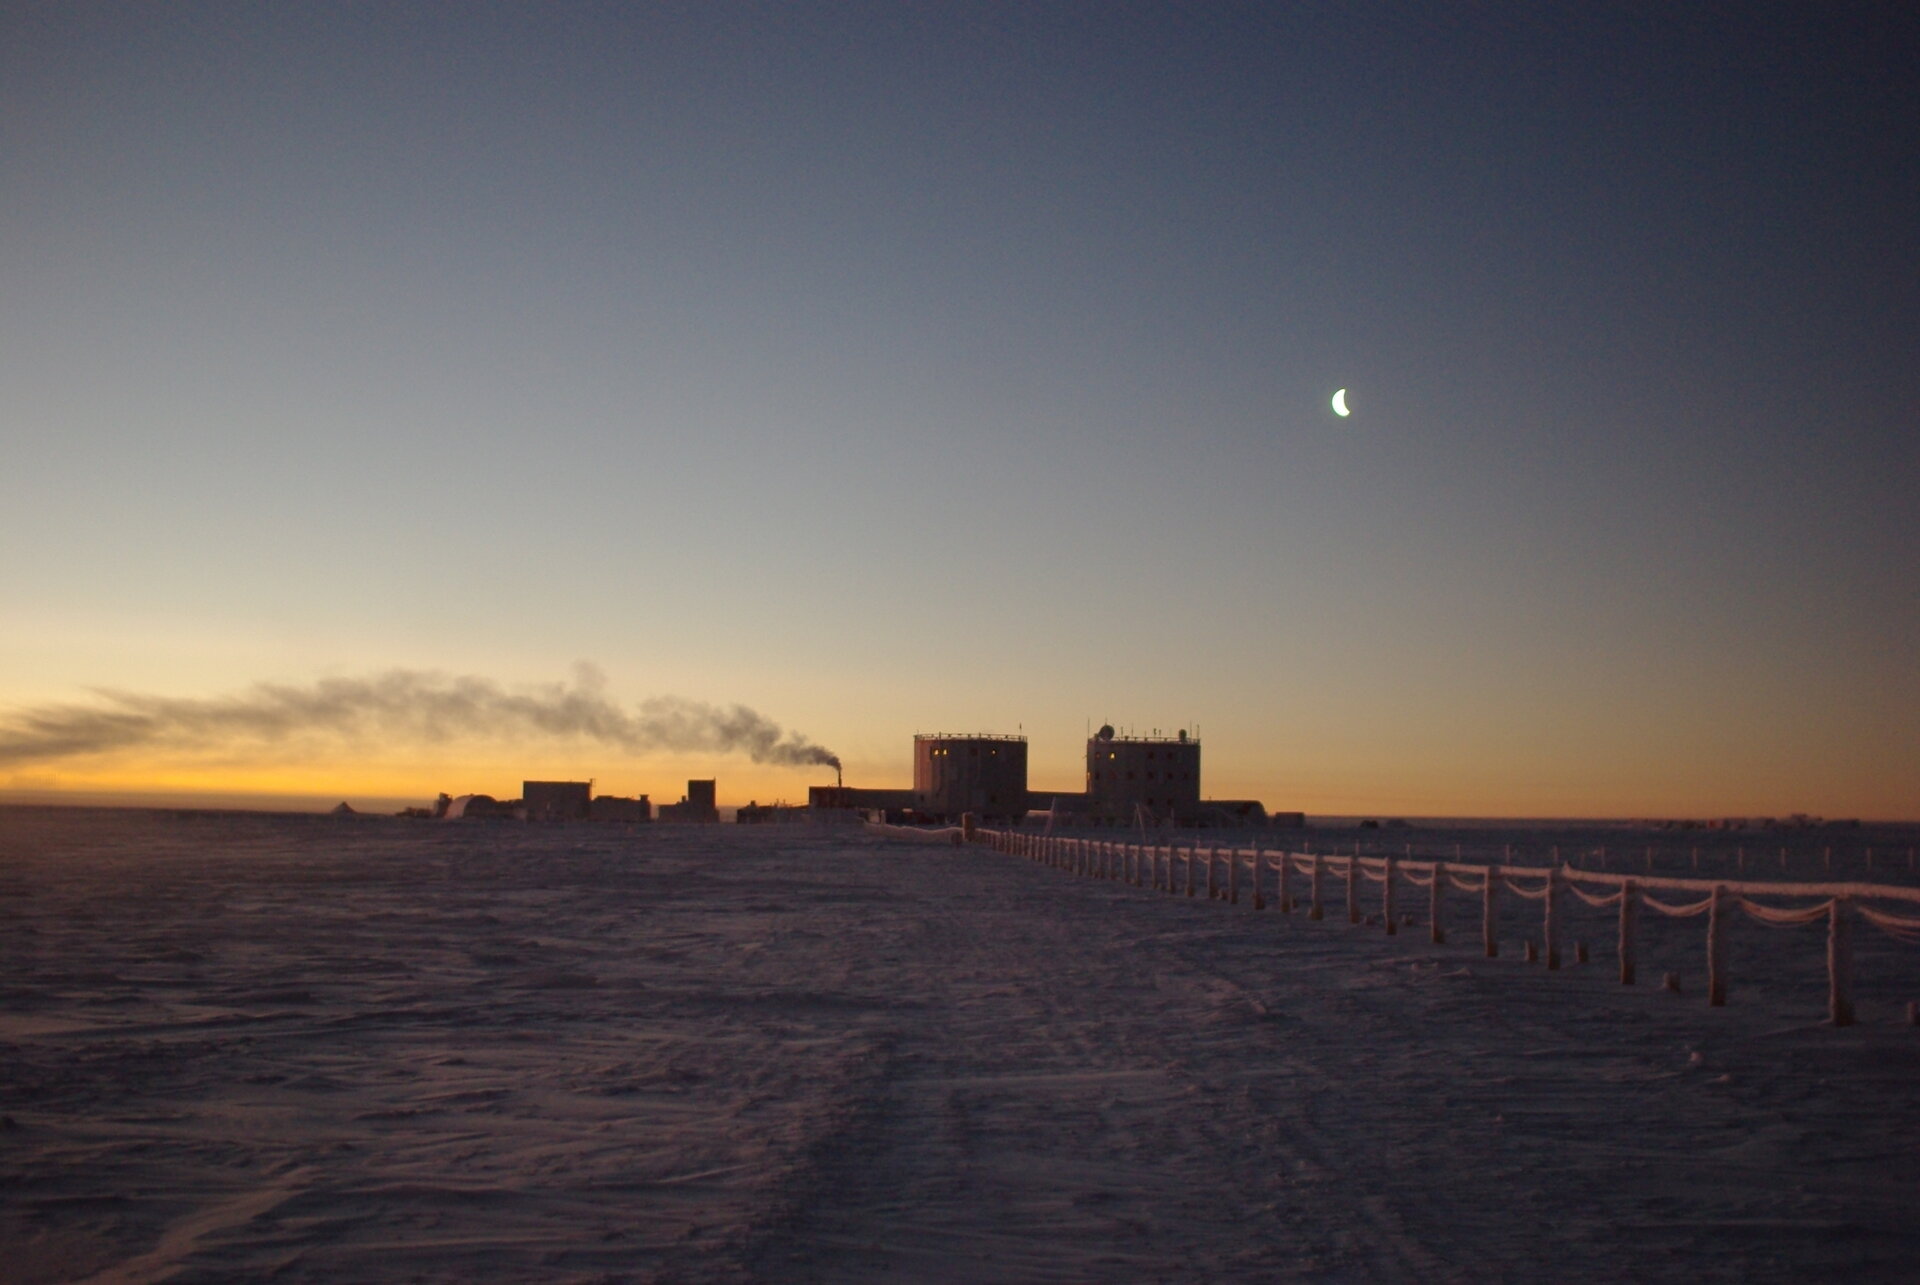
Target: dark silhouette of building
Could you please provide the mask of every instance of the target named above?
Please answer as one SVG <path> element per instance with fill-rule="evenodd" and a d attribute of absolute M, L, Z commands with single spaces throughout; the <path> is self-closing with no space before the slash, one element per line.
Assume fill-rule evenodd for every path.
<path fill-rule="evenodd" d="M 1024 736 L 985 734 L 955 735 L 915 735 L 914 792 L 918 809 L 935 818 L 953 819 L 970 812 L 982 818 L 1010 818 L 1024 815 L 1028 805 L 1027 770 L 1027 744 Z"/>
<path fill-rule="evenodd" d="M 653 814 L 649 796 L 642 794 L 633 798 L 614 796 L 595 796 L 591 801 L 589 809 L 589 819 L 596 821 L 621 822 L 651 822 Z"/>
<path fill-rule="evenodd" d="M 522 802 L 526 818 L 531 821 L 582 820 L 590 815 L 592 782 L 550 781 L 524 781 L 523 785 Z"/>
<path fill-rule="evenodd" d="M 1268 814 L 1262 804 L 1253 800 L 1206 800 L 1201 797 L 1201 742 L 1183 730 L 1172 736 L 1121 736 L 1108 724 L 1087 741 L 1085 792 L 1031 790 L 1027 786 L 1027 744 L 1025 736 L 916 734 L 912 791 L 836 786 L 811 787 L 808 808 L 817 817 L 862 814 L 905 823 L 954 821 L 968 812 L 983 820 L 1021 819 L 1033 810 L 1048 811 L 1071 823 L 1103 825 L 1163 824 L 1187 827 L 1303 826 L 1302 813 Z"/>
<path fill-rule="evenodd" d="M 1174 737 L 1118 736 L 1110 725 L 1104 725 L 1087 744 L 1086 799 L 1089 818 L 1097 822 L 1132 822 L 1143 809 L 1147 817 L 1186 824 L 1198 819 L 1200 812 L 1200 742 L 1182 730 Z"/>
<path fill-rule="evenodd" d="M 707 823 L 718 823 L 719 817 L 716 802 L 716 780 L 688 780 L 686 794 L 678 803 L 662 805 L 659 810 L 660 821 Z"/>

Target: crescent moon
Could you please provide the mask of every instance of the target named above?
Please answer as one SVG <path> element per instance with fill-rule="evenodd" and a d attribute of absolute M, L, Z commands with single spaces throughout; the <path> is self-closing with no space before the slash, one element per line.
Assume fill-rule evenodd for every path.
<path fill-rule="evenodd" d="M 1331 405 L 1336 414 L 1344 418 L 1351 414 L 1346 402 L 1347 390 L 1343 388 L 1336 392 L 1331 400 Z"/>

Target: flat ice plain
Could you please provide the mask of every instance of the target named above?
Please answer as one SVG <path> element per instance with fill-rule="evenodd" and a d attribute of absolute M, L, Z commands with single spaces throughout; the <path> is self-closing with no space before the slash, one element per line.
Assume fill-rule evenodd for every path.
<path fill-rule="evenodd" d="M 0 849 L 0 1273 L 8 1282 L 185 1280 L 1482 1281 L 1911 1280 L 1920 1275 L 1920 1030 L 1904 1025 L 1904 1000 L 1920 997 L 1920 951 L 1859 931 L 1860 1026 L 1826 1029 L 1822 932 L 1737 927 L 1729 1007 L 1704 1004 L 1702 921 L 1645 920 L 1641 985 L 1617 986 L 1605 914 L 1573 919 L 1594 960 L 1552 974 L 1519 958 L 1529 913 L 1513 903 L 1503 958 L 1482 959 L 1471 900 L 1452 911 L 1456 944 L 1206 901 L 1073 877 L 1017 858 L 810 827 L 550 827 L 295 816 L 1 808 Z M 1687 975 L 1682 996 L 1656 985 L 1666 969 Z"/>

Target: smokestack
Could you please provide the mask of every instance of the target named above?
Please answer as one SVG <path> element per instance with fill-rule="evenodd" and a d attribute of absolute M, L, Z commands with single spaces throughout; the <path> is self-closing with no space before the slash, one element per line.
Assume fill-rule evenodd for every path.
<path fill-rule="evenodd" d="M 843 777 L 840 763 L 836 760 L 835 764 L 836 776 L 836 788 L 843 787 Z"/>

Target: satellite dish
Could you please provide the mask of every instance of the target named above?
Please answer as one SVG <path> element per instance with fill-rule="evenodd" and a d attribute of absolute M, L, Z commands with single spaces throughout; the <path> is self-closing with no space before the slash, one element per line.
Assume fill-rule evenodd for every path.
<path fill-rule="evenodd" d="M 1110 740 L 1114 738 L 1115 734 L 1115 730 L 1111 724 L 1103 724 L 1096 734 L 1096 738 L 1102 740 Z"/>

